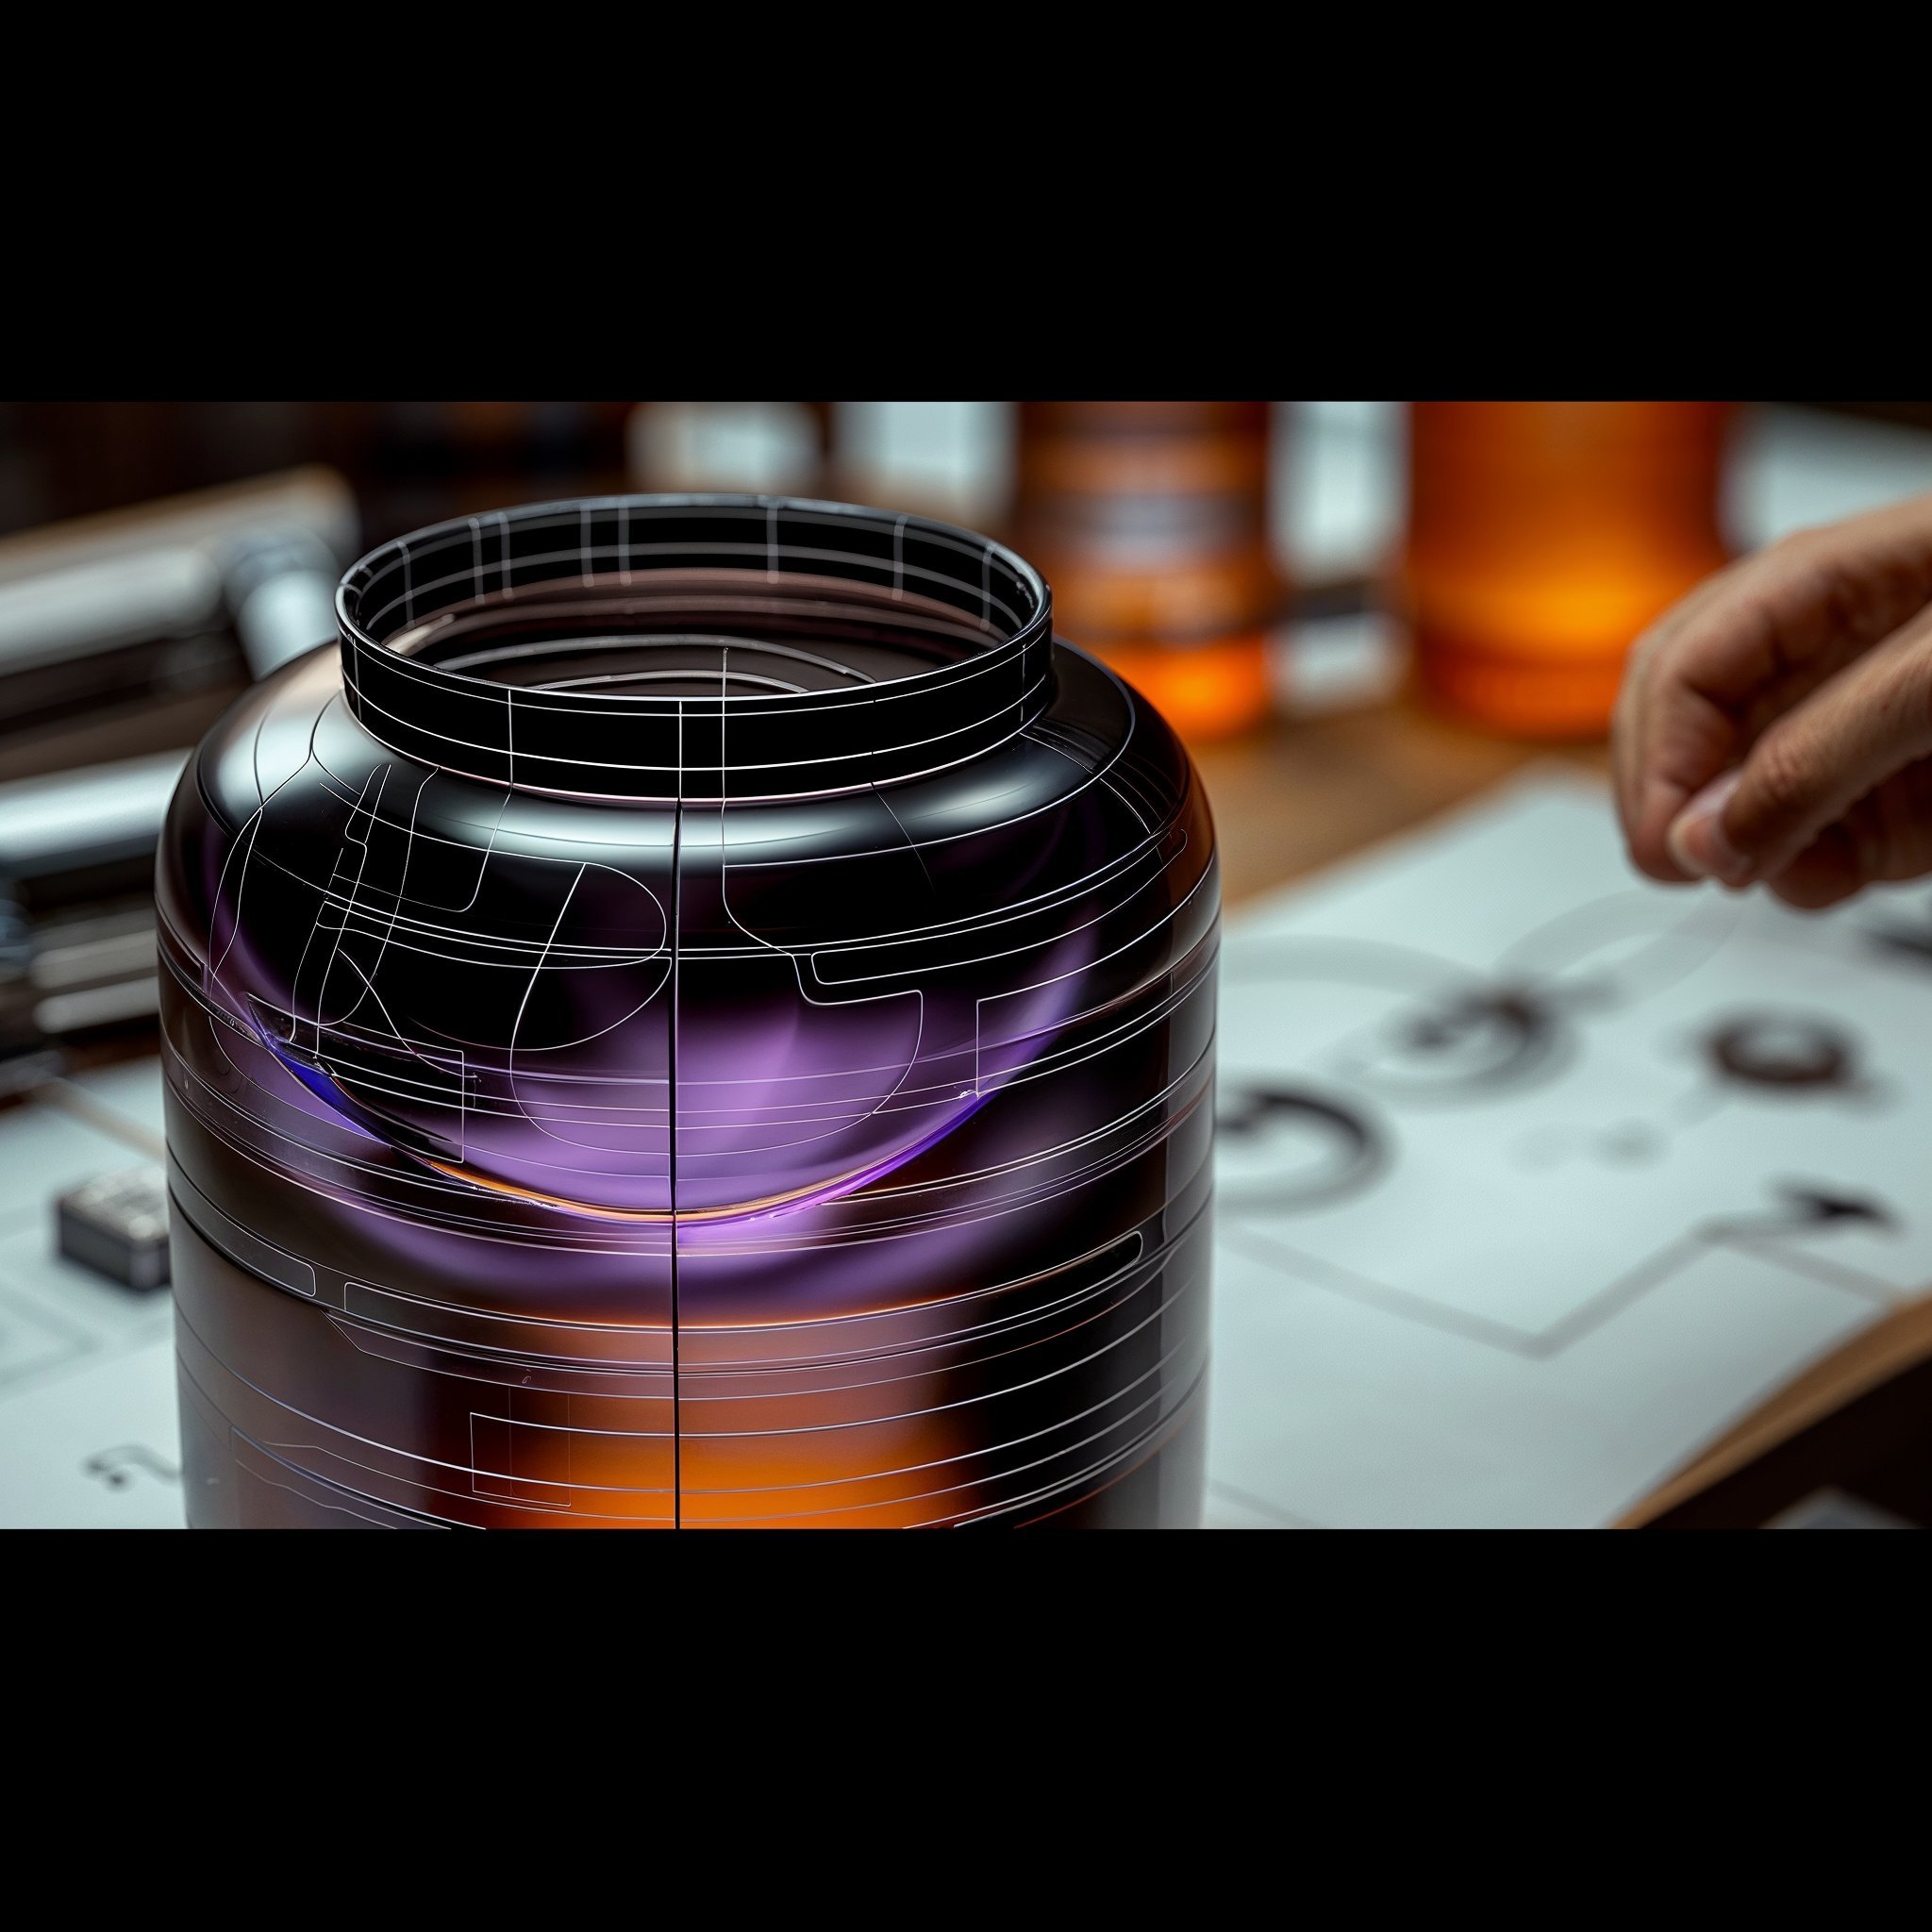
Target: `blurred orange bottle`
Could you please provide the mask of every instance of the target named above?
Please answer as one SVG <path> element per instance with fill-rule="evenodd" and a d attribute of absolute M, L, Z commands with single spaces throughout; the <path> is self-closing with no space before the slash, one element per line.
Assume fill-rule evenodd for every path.
<path fill-rule="evenodd" d="M 1403 591 L 1414 631 L 1418 683 L 1433 701 L 1498 730 L 1527 737 L 1588 738 L 1607 730 L 1627 648 L 1653 619 L 1728 558 L 1719 526 L 1719 479 L 1730 405 L 1706 402 L 1417 402 L 1410 410 L 1409 509 Z"/>
<path fill-rule="evenodd" d="M 1015 545 L 1045 575 L 1053 592 L 1057 629 L 1104 658 L 1145 693 L 1182 733 L 1197 740 L 1228 735 L 1257 724 L 1272 708 L 1265 633 L 1287 593 L 1271 551 L 1268 525 L 1269 404 L 1238 402 L 1037 402 L 1020 404 Z"/>

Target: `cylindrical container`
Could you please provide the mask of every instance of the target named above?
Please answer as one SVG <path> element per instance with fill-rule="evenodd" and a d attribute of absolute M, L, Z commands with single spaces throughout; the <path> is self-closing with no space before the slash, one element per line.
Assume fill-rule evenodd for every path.
<path fill-rule="evenodd" d="M 1266 715 L 1273 702 L 1265 638 L 1286 597 L 1285 586 L 1272 552 L 1268 522 L 1270 406 L 1252 402 L 1033 402 L 1020 404 L 1016 541 L 1052 582 L 1059 621 L 1143 691 L 1185 736 L 1207 741 L 1248 728 Z"/>
<path fill-rule="evenodd" d="M 1719 525 L 1720 474 L 1728 405 L 1692 402 L 1417 402 L 1410 410 L 1410 503 L 1404 589 L 1414 633 L 1417 678 L 1424 693 L 1446 708 L 1507 733 L 1560 739 L 1596 737 L 1607 727 L 1627 649 L 1645 625 L 1727 558 Z"/>
<path fill-rule="evenodd" d="M 185 1486 L 195 1524 L 643 1525 L 1185 1524 L 1199 1515 L 1208 1335 L 1217 873 L 1210 814 L 1188 756 L 1142 698 L 1053 633 L 1048 587 L 1026 560 L 980 536 L 907 516 L 783 498 L 630 496 L 511 510 L 433 527 L 380 548 L 348 572 L 338 599 L 341 638 L 249 691 L 202 743 L 174 800 L 159 863 L 159 918 Z"/>

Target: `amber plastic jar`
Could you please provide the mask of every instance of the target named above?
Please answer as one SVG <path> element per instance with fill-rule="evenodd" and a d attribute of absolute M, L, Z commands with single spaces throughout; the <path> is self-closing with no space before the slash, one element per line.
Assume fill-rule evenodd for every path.
<path fill-rule="evenodd" d="M 1418 683 L 1432 701 L 1498 730 L 1529 737 L 1589 738 L 1607 730 L 1626 652 L 1643 627 L 1727 558 L 1718 522 L 1721 468 L 1729 405 L 1708 402 L 1417 402 L 1410 408 L 1409 523 L 1403 587 L 1414 631 Z"/>
<path fill-rule="evenodd" d="M 1062 623 L 1153 701 L 1185 737 L 1208 740 L 1246 729 L 1267 714 L 1271 704 L 1265 633 L 1286 596 L 1268 536 L 1269 405 L 1256 402 L 1033 402 L 1020 405 L 1018 542 L 1050 581 Z"/>

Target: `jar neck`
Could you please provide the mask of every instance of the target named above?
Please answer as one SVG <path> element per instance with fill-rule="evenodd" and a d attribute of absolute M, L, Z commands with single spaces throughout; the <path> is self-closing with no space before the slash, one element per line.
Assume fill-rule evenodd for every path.
<path fill-rule="evenodd" d="M 735 799 L 838 791 L 908 778 L 972 758 L 1024 728 L 1052 700 L 1051 601 L 1036 570 L 991 540 L 924 519 L 838 505 L 749 497 L 619 497 L 531 507 L 452 522 L 394 541 L 351 568 L 337 598 L 349 708 L 372 736 L 415 760 L 523 789 L 595 799 Z"/>

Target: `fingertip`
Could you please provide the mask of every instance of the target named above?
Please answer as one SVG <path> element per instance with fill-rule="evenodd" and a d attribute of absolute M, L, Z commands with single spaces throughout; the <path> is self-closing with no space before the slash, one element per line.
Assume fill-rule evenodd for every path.
<path fill-rule="evenodd" d="M 1856 895 L 1862 889 L 1863 881 L 1796 881 L 1782 877 L 1765 882 L 1772 894 L 1791 908 L 1807 912 L 1822 911 Z"/>
<path fill-rule="evenodd" d="M 1654 853 L 1641 850 L 1633 843 L 1629 848 L 1629 857 L 1634 867 L 1645 877 L 1658 884 L 1679 886 L 1699 883 L 1696 878 L 1678 868 L 1666 853 Z"/>
<path fill-rule="evenodd" d="M 1749 855 L 1737 848 L 1725 826 L 1725 812 L 1743 774 L 1736 768 L 1705 786 L 1670 823 L 1664 838 L 1670 857 L 1688 875 L 1712 878 L 1735 887 L 1748 882 L 1753 865 Z"/>
<path fill-rule="evenodd" d="M 1683 789 L 1653 777 L 1645 784 L 1624 824 L 1626 849 L 1633 864 L 1645 876 L 1663 885 L 1693 883 L 1696 875 L 1681 867 L 1670 850 L 1669 829 L 1690 794 Z"/>
<path fill-rule="evenodd" d="M 1783 903 L 1797 910 L 1822 911 L 1857 894 L 1870 880 L 1859 863 L 1854 844 L 1841 826 L 1831 826 L 1778 873 L 1764 879 L 1768 890 Z"/>

